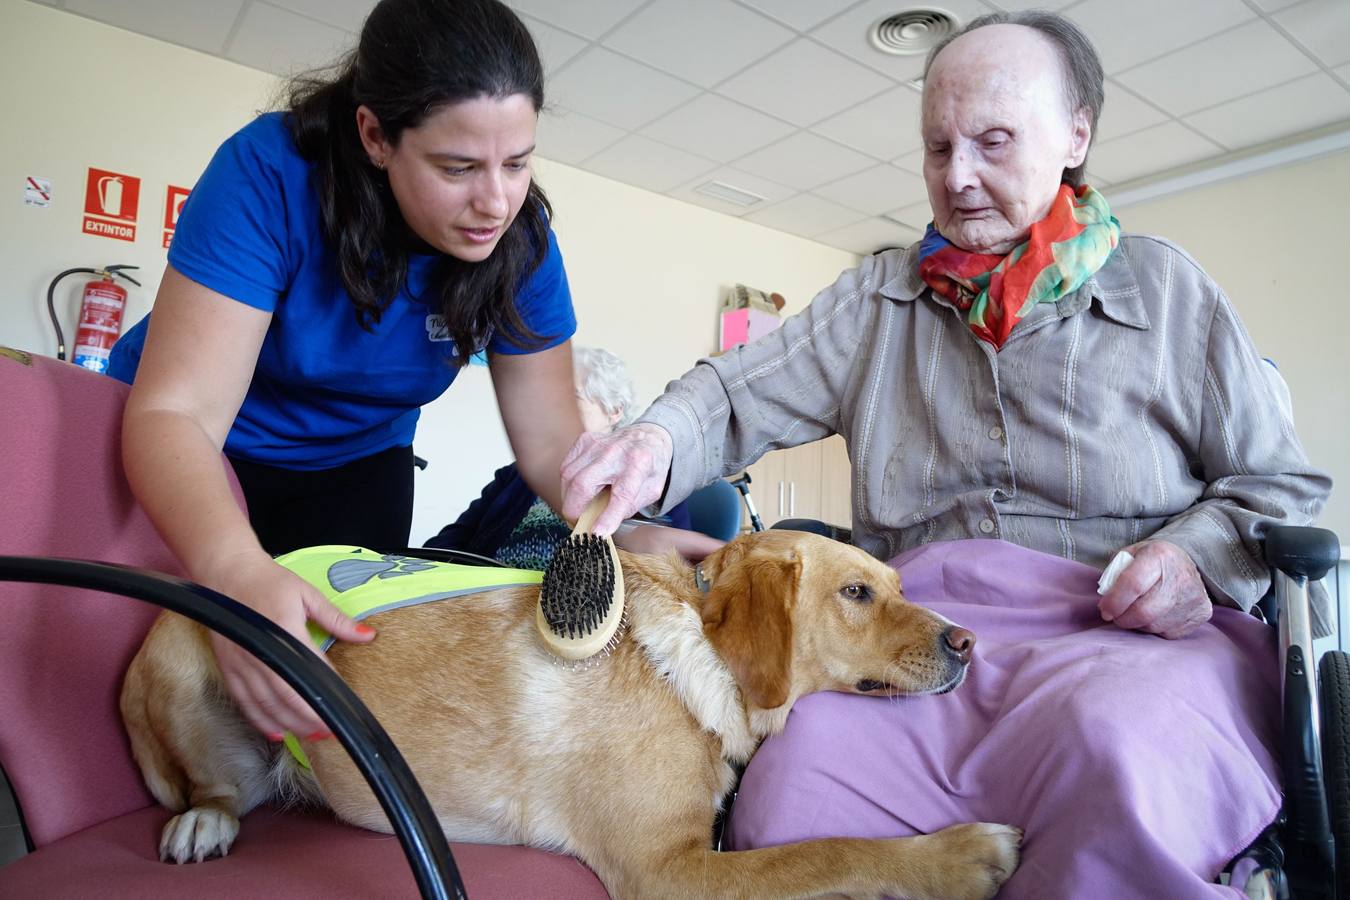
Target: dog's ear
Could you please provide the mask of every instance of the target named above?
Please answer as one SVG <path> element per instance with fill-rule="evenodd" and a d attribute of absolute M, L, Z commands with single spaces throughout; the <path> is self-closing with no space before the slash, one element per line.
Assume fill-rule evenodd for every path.
<path fill-rule="evenodd" d="M 760 709 L 774 709 L 786 702 L 790 686 L 793 645 L 793 618 L 801 569 L 800 560 L 795 558 L 755 559 L 741 553 L 738 560 L 725 560 L 701 609 L 705 634 L 735 677 L 747 700 Z"/>

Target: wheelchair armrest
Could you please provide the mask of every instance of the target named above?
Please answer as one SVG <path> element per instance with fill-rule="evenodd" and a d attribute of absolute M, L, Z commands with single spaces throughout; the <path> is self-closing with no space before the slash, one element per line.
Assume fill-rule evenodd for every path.
<path fill-rule="evenodd" d="M 246 649 L 286 681 L 311 706 L 344 747 L 381 804 L 403 848 L 423 898 L 465 897 L 463 884 L 436 815 L 404 759 L 378 721 L 340 676 L 301 642 L 262 615 L 232 599 L 199 585 L 152 571 L 119 565 L 68 559 L 0 555 L 0 581 L 30 582 L 105 592 L 141 600 L 195 620 Z"/>
<path fill-rule="evenodd" d="M 1313 582 L 1321 578 L 1339 561 L 1340 555 L 1339 539 L 1335 533 L 1326 529 L 1307 526 L 1272 526 L 1267 534 L 1264 545 L 1265 558 L 1269 565 L 1293 577 L 1303 577 Z"/>
<path fill-rule="evenodd" d="M 820 535 L 844 543 L 851 543 L 851 529 L 840 526 L 831 525 L 820 520 L 807 518 L 786 518 L 775 522 L 771 527 L 772 529 L 801 531 Z"/>

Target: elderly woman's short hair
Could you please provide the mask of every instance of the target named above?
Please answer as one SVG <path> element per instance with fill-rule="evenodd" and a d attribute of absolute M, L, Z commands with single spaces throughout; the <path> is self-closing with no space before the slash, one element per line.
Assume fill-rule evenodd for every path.
<path fill-rule="evenodd" d="M 925 79 L 938 53 L 954 40 L 981 27 L 1004 24 L 1018 25 L 1034 29 L 1050 40 L 1059 51 L 1063 70 L 1065 95 L 1071 110 L 1085 108 L 1090 115 L 1091 140 L 1095 142 L 1098 121 L 1104 102 L 1104 73 L 1100 58 L 1089 38 L 1070 20 L 1055 13 L 1042 10 L 988 13 L 973 19 L 959 31 L 945 38 L 930 51 L 923 70 Z M 1084 184 L 1087 157 L 1081 166 L 1063 171 L 1062 181 L 1075 187 Z"/>
<path fill-rule="evenodd" d="M 604 349 L 578 346 L 573 348 L 574 369 L 579 387 L 586 398 L 600 405 L 607 413 L 619 415 L 618 425 L 629 424 L 638 414 L 634 407 L 635 393 L 633 383 L 625 364 L 616 354 Z"/>

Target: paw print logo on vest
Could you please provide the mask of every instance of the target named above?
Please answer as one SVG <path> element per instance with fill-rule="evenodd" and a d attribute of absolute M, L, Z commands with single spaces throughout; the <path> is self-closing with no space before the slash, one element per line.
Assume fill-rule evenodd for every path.
<path fill-rule="evenodd" d="M 383 580 L 412 574 L 433 569 L 435 565 L 427 561 L 403 556 L 391 555 L 382 555 L 377 559 L 350 559 L 339 561 L 328 568 L 327 577 L 330 586 L 340 594 L 366 584 L 376 578 Z"/>

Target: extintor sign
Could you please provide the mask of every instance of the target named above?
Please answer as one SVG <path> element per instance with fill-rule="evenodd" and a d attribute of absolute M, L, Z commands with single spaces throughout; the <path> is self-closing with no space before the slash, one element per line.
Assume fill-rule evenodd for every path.
<path fill-rule="evenodd" d="M 190 192 L 189 188 L 167 185 L 164 218 L 164 229 L 162 246 L 167 249 L 171 242 L 183 206 Z"/>
<path fill-rule="evenodd" d="M 131 242 L 135 240 L 141 178 L 91 167 L 88 171 L 82 233 L 107 237 Z"/>

